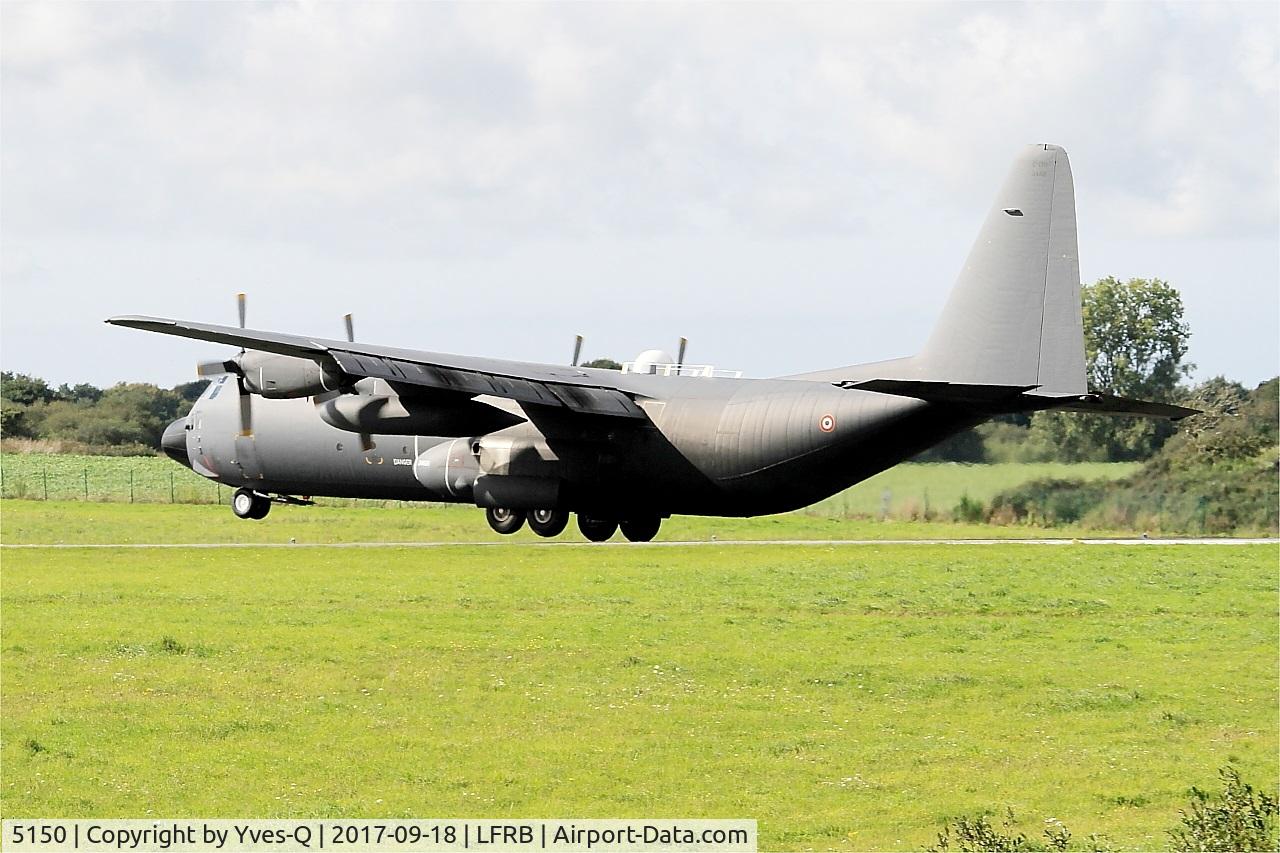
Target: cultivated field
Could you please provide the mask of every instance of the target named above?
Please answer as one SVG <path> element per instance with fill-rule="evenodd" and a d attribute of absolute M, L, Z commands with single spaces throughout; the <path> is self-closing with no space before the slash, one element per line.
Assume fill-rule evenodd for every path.
<path fill-rule="evenodd" d="M 862 516 L 906 519 L 949 514 L 963 496 L 985 502 L 1000 491 L 1037 478 L 1118 479 L 1137 470 L 1137 463 L 1054 463 L 967 465 L 945 463 L 901 464 L 805 511 L 810 514 L 832 517 Z M 165 457 L 118 457 L 36 453 L 7 453 L 0 456 L 0 495 L 5 498 L 155 503 L 227 503 L 231 490 L 210 482 Z M 386 501 L 321 501 L 333 505 L 383 505 Z"/>
<path fill-rule="evenodd" d="M 5 549 L 2 554 L 3 773 L 0 806 L 6 816 L 648 816 L 756 817 L 763 849 L 919 849 L 946 818 L 1012 806 L 1032 837 L 1046 817 L 1060 818 L 1078 836 L 1105 832 L 1119 848 L 1161 849 L 1190 785 L 1215 788 L 1217 767 L 1233 762 L 1254 783 L 1272 787 L 1278 775 L 1276 546 L 805 546 L 531 547 L 517 542 L 488 548 L 388 549 Z M 4 502 L 4 541 L 152 534 L 171 526 L 179 540 L 272 528 L 233 520 L 226 508 Z M 362 537 L 376 512 L 315 508 L 308 524 Z M 445 535 L 456 529 L 451 510 L 435 514 Z"/>

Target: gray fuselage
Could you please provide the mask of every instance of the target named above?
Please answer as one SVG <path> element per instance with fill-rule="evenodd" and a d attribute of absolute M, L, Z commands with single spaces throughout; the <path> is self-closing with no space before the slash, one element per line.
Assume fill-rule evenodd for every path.
<path fill-rule="evenodd" d="M 576 416 L 491 398 L 480 399 L 516 424 L 476 436 L 372 435 L 372 449 L 363 451 L 359 434 L 326 424 L 312 398 L 252 400 L 254 435 L 240 436 L 235 377 L 216 377 L 185 419 L 175 422 L 165 440 L 168 451 L 199 473 L 229 485 L 280 494 L 450 502 L 519 509 L 556 508 L 607 518 L 679 514 L 745 516 L 791 511 L 823 499 L 981 421 L 983 417 L 958 407 L 796 379 L 757 380 L 630 374 L 618 380 L 648 414 L 647 420 L 611 419 L 607 429 Z M 396 393 L 380 380 L 363 380 L 356 389 L 372 399 Z M 186 460 L 177 452 L 184 437 Z"/>

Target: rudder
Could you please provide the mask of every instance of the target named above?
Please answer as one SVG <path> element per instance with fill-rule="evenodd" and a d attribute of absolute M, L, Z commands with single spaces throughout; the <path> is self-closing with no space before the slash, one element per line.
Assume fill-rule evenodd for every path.
<path fill-rule="evenodd" d="M 1011 167 L 925 349 L 914 359 L 917 374 L 953 383 L 979 385 L 1036 386 L 1037 396 L 1079 395 L 1086 393 L 1085 366 L 1074 189 L 1069 161 L 1062 147 L 1039 144 L 1025 147 Z"/>

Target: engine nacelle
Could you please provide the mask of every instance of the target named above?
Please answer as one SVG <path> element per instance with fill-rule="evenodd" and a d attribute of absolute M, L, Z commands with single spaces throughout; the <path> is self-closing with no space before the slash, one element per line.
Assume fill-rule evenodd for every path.
<path fill-rule="evenodd" d="M 319 416 L 332 427 L 347 431 L 373 434 L 392 435 L 468 436 L 490 433 L 522 422 L 523 418 L 471 399 L 438 403 L 431 400 L 380 395 L 341 395 L 318 405 Z"/>
<path fill-rule="evenodd" d="M 439 496 L 467 501 L 472 501 L 475 482 L 480 473 L 477 455 L 472 450 L 470 439 L 459 438 L 433 446 L 418 456 L 413 465 L 414 476 L 426 489 Z"/>
<path fill-rule="evenodd" d="M 440 497 L 472 502 L 481 507 L 500 507 L 523 510 L 556 508 L 560 505 L 562 480 L 548 471 L 532 475 L 506 473 L 509 469 L 504 465 L 501 473 L 495 473 L 485 464 L 492 461 L 493 448 L 483 447 L 487 443 L 497 444 L 503 448 L 503 456 L 509 458 L 510 442 L 487 437 L 483 439 L 460 438 L 438 444 L 419 455 L 414 464 L 414 476 L 427 489 Z"/>
<path fill-rule="evenodd" d="M 267 398 L 278 399 L 306 397 L 337 389 L 342 383 L 341 375 L 328 371 L 310 359 L 260 352 L 246 352 L 235 360 L 240 367 L 246 389 L 250 392 Z"/>

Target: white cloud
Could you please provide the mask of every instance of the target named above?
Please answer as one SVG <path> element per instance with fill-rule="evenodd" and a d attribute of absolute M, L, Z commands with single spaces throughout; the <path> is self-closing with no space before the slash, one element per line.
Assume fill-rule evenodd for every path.
<path fill-rule="evenodd" d="M 767 268 L 787 252 L 812 274 L 813 304 L 849 298 L 838 276 L 912 267 L 888 252 L 965 244 L 1014 150 L 1025 141 L 1057 141 L 1073 153 L 1083 221 L 1096 240 L 1171 240 L 1209 247 L 1225 237 L 1250 241 L 1260 258 L 1275 252 L 1278 199 L 1277 19 L 1273 7 L 1236 4 L 556 4 L 59 4 L 10 2 L 0 5 L 1 202 L 5 247 L 57 278 L 47 254 L 99 251 L 104 239 L 146 254 L 157 244 L 190 246 L 196 269 L 225 262 L 201 255 L 216 246 L 236 257 L 317 257 L 333 268 L 377 262 L 388 282 L 369 282 L 370 294 L 393 301 L 392 281 L 440 263 L 468 276 L 497 259 L 543 257 L 551 244 L 589 253 L 592 244 L 648 259 L 659 244 L 687 253 L 647 267 L 633 262 L 607 274 L 632 286 L 643 272 L 679 292 L 681 271 L 702 267 L 698 245 L 715 245 Z M 933 301 L 961 260 L 952 254 L 912 269 L 924 281 L 918 299 Z M 520 311 L 542 310 L 516 282 L 539 274 L 503 267 L 500 297 Z M 751 273 L 718 259 L 711 272 L 766 293 Z M 325 276 L 309 269 L 316 302 L 345 289 Z M 1276 280 L 1259 271 L 1245 284 L 1273 302 Z M 551 279 L 599 272 L 564 256 Z M 538 279 L 540 293 L 581 301 L 569 285 Z M 890 310 L 892 298 L 871 292 L 863 305 Z M 718 310 L 709 295 L 689 310 Z M 6 304 L 19 298 L 6 271 Z"/>

